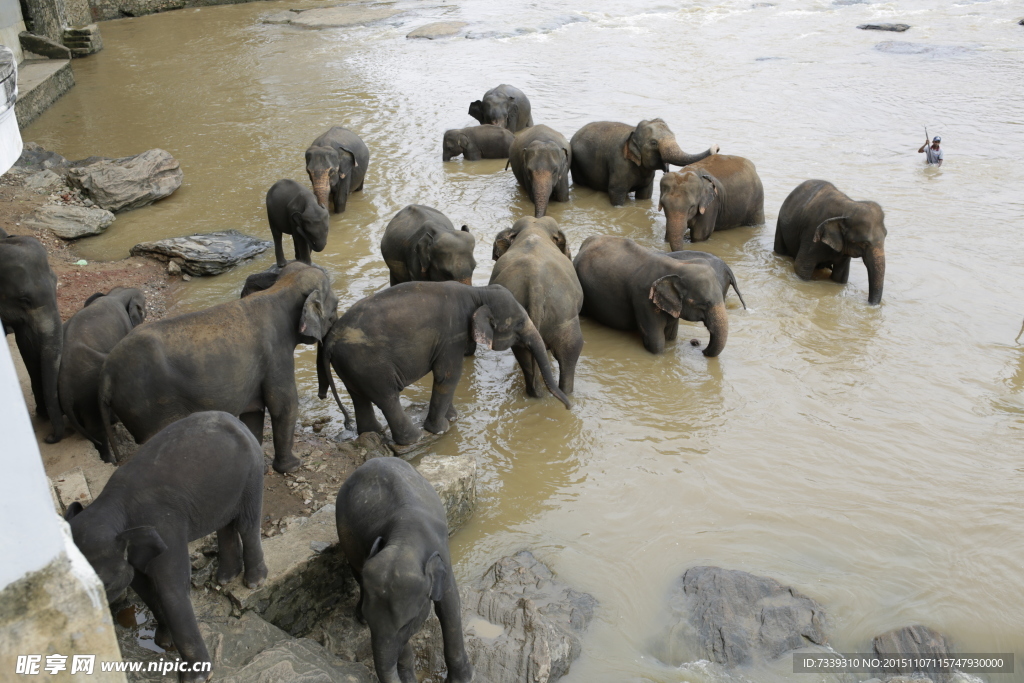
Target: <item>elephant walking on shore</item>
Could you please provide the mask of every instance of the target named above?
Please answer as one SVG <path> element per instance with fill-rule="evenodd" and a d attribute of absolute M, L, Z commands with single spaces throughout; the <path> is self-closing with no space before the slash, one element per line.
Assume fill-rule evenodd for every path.
<path fill-rule="evenodd" d="M 470 104 L 468 114 L 483 124 L 488 124 L 502 126 L 514 133 L 534 125 L 531 110 L 530 101 L 522 91 L 510 85 L 503 84 L 487 91 L 481 100 L 476 100 Z"/>
<path fill-rule="evenodd" d="M 637 199 L 650 199 L 653 194 L 653 183 L 656 170 L 668 171 L 669 164 L 684 166 L 718 153 L 718 144 L 699 154 L 687 154 L 681 150 L 672 132 L 662 119 L 643 120 L 636 126 L 614 122 L 595 122 L 587 124 L 575 133 L 570 142 L 572 154 L 571 170 L 574 183 L 608 193 L 613 206 L 623 205 L 632 191 Z"/>
<path fill-rule="evenodd" d="M 467 285 L 472 284 L 472 275 L 476 265 L 474 257 L 475 239 L 465 224 L 457 231 L 449 219 L 441 212 L 431 207 L 413 204 L 405 207 L 396 214 L 386 227 L 381 243 L 381 253 L 389 270 L 391 286 L 410 281 L 440 281 L 455 280 Z"/>
<path fill-rule="evenodd" d="M 659 210 L 664 210 L 666 217 L 666 238 L 673 252 L 682 249 L 685 233 L 689 229 L 692 243 L 707 240 L 713 231 L 733 228 L 745 225 L 756 225 L 764 222 L 764 195 L 762 183 L 752 162 L 740 156 L 716 154 L 696 162 L 676 172 L 666 173 L 661 177 Z"/>
<path fill-rule="evenodd" d="M 328 198 L 332 202 L 335 213 L 345 212 L 348 194 L 362 190 L 369 160 L 369 150 L 363 141 L 353 132 L 340 126 L 334 126 L 314 140 L 305 153 L 306 168 L 317 202 L 325 209 L 329 209 Z"/>
<path fill-rule="evenodd" d="M 545 217 L 548 203 L 550 199 L 560 202 L 569 201 L 569 176 L 572 158 L 570 143 L 563 135 L 545 125 L 536 125 L 522 130 L 516 134 L 509 150 L 509 160 L 506 167 L 510 166 L 520 186 L 524 188 L 535 205 L 535 218 Z"/>
<path fill-rule="evenodd" d="M 512 227 L 501 232 L 495 241 L 493 252 L 496 261 L 489 283 L 505 286 L 524 308 L 539 331 L 544 343 L 552 352 L 559 365 L 559 388 L 566 394 L 573 393 L 575 369 L 584 343 L 578 317 L 583 303 L 583 291 L 573 266 L 564 235 L 552 217 L 519 219 Z M 528 395 L 538 398 L 543 392 L 542 374 L 529 348 L 515 343 L 511 348 L 523 371 Z"/>
<path fill-rule="evenodd" d="M 831 268 L 831 280 L 844 285 L 848 281 L 851 258 L 862 258 L 868 273 L 869 287 L 868 303 L 874 305 L 881 302 L 885 272 L 885 253 L 884 244 L 887 233 L 882 207 L 874 201 L 855 201 L 837 189 L 832 183 L 821 180 L 807 180 L 794 189 L 786 199 L 779 212 L 774 247 L 776 253 L 794 257 L 795 272 L 801 279 L 810 280 L 816 268 Z"/>

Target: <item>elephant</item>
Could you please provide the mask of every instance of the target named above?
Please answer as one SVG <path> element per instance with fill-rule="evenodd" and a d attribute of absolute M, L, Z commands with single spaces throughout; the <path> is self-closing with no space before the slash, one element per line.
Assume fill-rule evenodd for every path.
<path fill-rule="evenodd" d="M 561 202 L 569 201 L 569 174 L 572 158 L 572 154 L 569 142 L 564 136 L 545 125 L 535 125 L 517 132 L 509 151 L 509 159 L 506 168 L 510 165 L 518 182 L 526 191 L 535 205 L 535 218 L 545 217 L 549 198 Z"/>
<path fill-rule="evenodd" d="M 443 137 L 443 161 L 448 161 L 462 154 L 467 161 L 476 161 L 482 159 L 494 159 L 507 158 L 510 146 L 514 137 L 513 132 L 502 126 L 490 124 L 447 130 Z"/>
<path fill-rule="evenodd" d="M 339 491 L 336 502 L 336 520 L 339 543 L 360 587 L 356 618 L 369 625 L 375 672 L 380 683 L 416 683 L 413 655 L 409 640 L 427 619 L 432 602 L 441 627 L 448 683 L 470 683 L 473 679 L 473 669 L 465 649 L 461 620 L 460 599 L 450 558 L 445 508 L 433 487 L 413 466 L 399 458 L 374 458 L 361 465 L 347 478 Z"/>
<path fill-rule="evenodd" d="M 112 417 L 117 416 L 139 444 L 145 443 L 167 425 L 194 412 L 219 409 L 239 417 L 262 444 L 265 412 L 270 412 L 275 454 L 273 468 L 280 473 L 295 471 L 302 463 L 292 452 L 298 404 L 293 354 L 298 343 L 320 344 L 337 318 L 337 300 L 326 274 L 320 268 L 293 261 L 278 273 L 262 273 L 250 277 L 274 282 L 242 299 L 223 303 L 207 309 L 157 321 L 134 329 L 112 349 L 103 367 L 100 389 L 100 409 L 110 442 Z"/>
<path fill-rule="evenodd" d="M 326 246 L 330 222 L 330 214 L 324 206 L 320 205 L 312 192 L 293 180 L 283 179 L 276 182 L 268 191 L 266 197 L 267 216 L 274 243 L 277 267 L 284 268 L 287 262 L 282 245 L 282 234 L 289 234 L 293 236 L 295 260 L 311 265 L 311 251 L 322 252 Z"/>
<path fill-rule="evenodd" d="M 738 287 L 738 283 L 732 270 L 721 258 L 706 252 L 686 250 L 666 253 L 670 257 L 683 262 L 690 262 L 705 263 L 713 269 L 722 288 L 723 300 L 726 296 L 729 286 L 733 288 L 745 310 L 747 307 Z"/>
<path fill-rule="evenodd" d="M 577 254 L 574 263 L 584 294 L 582 313 L 609 327 L 622 330 L 639 330 L 645 347 L 651 353 L 663 353 L 666 342 L 676 339 L 679 319 L 704 323 L 710 334 L 710 341 L 702 353 L 708 357 L 716 357 L 724 349 L 728 336 L 728 320 L 721 286 L 712 267 L 706 263 L 685 263 L 660 252 L 643 247 L 630 239 L 608 236 L 592 236 L 585 240 Z"/>
<path fill-rule="evenodd" d="M 508 290 L 498 284 L 480 288 L 450 281 L 401 283 L 360 300 L 336 321 L 324 342 L 324 363 L 318 365 L 319 395 L 322 400 L 332 379 L 329 371 L 332 365 L 353 398 L 358 433 L 383 431 L 372 409 L 375 403 L 385 415 L 396 445 L 411 445 L 422 435 L 402 408 L 398 397 L 404 388 L 432 371 L 433 387 L 424 429 L 436 434 L 444 433 L 457 415 L 451 403 L 462 371 L 463 356 L 473 354 L 478 343 L 495 350 L 505 350 L 517 343 L 530 349 L 537 362 L 545 385 L 569 409 L 569 400 L 555 383 L 542 337 L 526 312 Z"/>
<path fill-rule="evenodd" d="M 454 280 L 470 285 L 476 263 L 474 257 L 475 239 L 465 224 L 457 231 L 450 220 L 441 212 L 431 207 L 413 204 L 405 207 L 396 214 L 386 227 L 381 243 L 381 252 L 390 272 L 390 285 L 417 280 L 439 281 Z"/>
<path fill-rule="evenodd" d="M 572 154 L 572 178 L 574 183 L 608 193 L 613 206 L 624 205 L 630 192 L 635 192 L 635 199 L 650 199 L 653 194 L 653 180 L 657 170 L 668 171 L 668 164 L 685 166 L 717 153 L 719 148 L 716 143 L 703 153 L 687 154 L 680 149 L 673 133 L 662 119 L 642 120 L 637 126 L 614 122 L 595 122 L 587 124 L 575 133 L 570 142 Z"/>
<path fill-rule="evenodd" d="M 573 265 L 565 237 L 554 218 L 527 218 L 519 219 L 511 228 L 499 232 L 492 251 L 496 261 L 489 283 L 505 286 L 523 307 L 538 330 L 547 348 L 551 349 L 559 365 L 559 387 L 565 395 L 573 393 L 575 369 L 583 347 L 583 340 L 578 317 L 583 303 L 583 291 Z M 523 371 L 528 395 L 535 397 L 541 396 L 543 388 L 540 372 L 529 348 L 515 343 L 512 350 Z"/>
<path fill-rule="evenodd" d="M 528 98 L 517 88 L 506 84 L 502 84 L 487 91 L 481 100 L 474 101 L 470 105 L 467 113 L 482 124 L 490 124 L 504 127 L 514 133 L 534 125 L 531 112 L 531 106 Z"/>
<path fill-rule="evenodd" d="M 109 604 L 118 602 L 129 584 L 157 618 L 155 642 L 166 650 L 174 646 L 191 669 L 197 662 L 212 662 L 199 630 L 190 598 L 191 566 L 188 543 L 217 531 L 219 551 L 218 583 L 227 584 L 242 572 L 246 586 L 257 589 L 268 575 L 261 543 L 261 528 L 264 464 L 262 447 L 240 420 L 223 411 L 196 412 L 162 429 L 125 464 L 116 469 L 93 503 L 84 509 L 78 501 L 68 506 L 65 517 L 70 524 L 73 540 L 102 581 Z M 181 672 L 181 681 L 206 681 L 212 672 Z"/>
<path fill-rule="evenodd" d="M 72 427 L 94 444 L 105 462 L 114 462 L 101 418 L 98 397 L 103 364 L 109 353 L 129 332 L 146 319 L 145 297 L 141 289 L 116 287 L 106 294 L 96 293 L 87 300 L 83 309 L 74 314 L 64 325 L 64 344 L 58 382 L 60 404 Z"/>
<path fill-rule="evenodd" d="M 38 240 L 30 236 L 10 236 L 0 228 L 0 321 L 5 335 L 14 333 L 16 342 L 28 373 L 38 417 L 50 420 L 51 430 L 45 441 L 51 444 L 59 442 L 64 436 L 64 424 L 58 396 L 58 379 L 63 347 L 62 321 L 57 304 L 57 277 L 49 265 L 46 250 Z"/>
<path fill-rule="evenodd" d="M 795 188 L 784 201 L 778 216 L 774 247 L 776 253 L 794 257 L 795 272 L 801 279 L 809 280 L 816 268 L 831 268 L 831 280 L 844 285 L 848 280 L 851 257 L 862 258 L 868 273 L 869 287 L 868 303 L 878 305 L 882 298 L 885 270 L 884 242 L 887 232 L 884 223 L 884 211 L 875 201 L 855 201 L 837 189 L 832 183 L 821 180 L 807 180 Z"/>
<path fill-rule="evenodd" d="M 340 126 L 334 126 L 314 140 L 305 153 L 306 168 L 317 201 L 324 209 L 328 209 L 328 197 L 330 196 L 335 213 L 340 213 L 345 211 L 349 193 L 362 191 L 369 160 L 369 150 L 363 141 L 353 132 Z"/>
<path fill-rule="evenodd" d="M 672 251 L 683 249 L 685 231 L 689 228 L 692 242 L 708 240 L 713 230 L 723 230 L 746 225 L 755 225 L 764 223 L 764 197 L 763 186 L 753 163 L 744 157 L 716 154 L 691 164 L 677 172 L 666 173 L 661 177 L 659 210 L 664 210 L 666 217 L 666 238 Z"/>

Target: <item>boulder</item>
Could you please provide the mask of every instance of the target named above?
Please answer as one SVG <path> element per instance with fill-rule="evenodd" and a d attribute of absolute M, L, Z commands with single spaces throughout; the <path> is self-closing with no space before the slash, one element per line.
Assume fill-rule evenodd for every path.
<path fill-rule="evenodd" d="M 916 659 L 949 658 L 953 650 L 942 634 L 923 625 L 912 625 L 893 630 L 873 638 L 872 649 L 875 655 L 893 656 L 899 659 Z M 952 679 L 950 672 L 937 671 L 911 666 L 900 666 L 887 670 L 884 674 L 878 671 L 871 672 L 884 680 L 893 680 L 893 676 L 903 676 L 918 678 L 925 674 L 935 683 L 949 683 Z"/>
<path fill-rule="evenodd" d="M 238 265 L 242 261 L 256 256 L 271 247 L 271 242 L 254 238 L 234 230 L 226 230 L 212 233 L 173 238 L 137 244 L 131 248 L 130 253 L 135 256 L 148 256 L 166 262 L 173 258 L 181 260 L 181 270 L 191 275 L 215 275 L 223 273 Z"/>
<path fill-rule="evenodd" d="M 23 182 L 24 186 L 28 188 L 42 191 L 46 191 L 56 186 L 65 184 L 63 176 L 49 169 L 27 174 Z"/>
<path fill-rule="evenodd" d="M 32 227 L 48 229 L 62 239 L 70 240 L 103 233 L 115 220 L 114 214 L 101 208 L 70 205 L 46 205 L 39 208 L 23 222 Z"/>
<path fill-rule="evenodd" d="M 816 601 L 770 578 L 709 566 L 697 566 L 687 570 L 671 589 L 667 602 L 669 609 L 667 631 L 655 639 L 653 655 L 670 666 L 678 666 L 685 662 L 703 659 L 725 665 L 747 665 L 775 659 L 794 649 L 825 644 L 827 640 L 826 613 Z"/>
<path fill-rule="evenodd" d="M 365 5 L 356 4 L 306 10 L 299 13 L 289 22 L 293 25 L 309 28 L 336 28 L 363 25 L 389 18 L 399 13 L 403 10 L 388 8 L 372 8 Z"/>
<path fill-rule="evenodd" d="M 858 25 L 857 28 L 863 30 L 872 30 L 898 32 L 906 32 L 911 27 L 907 24 L 899 23 L 881 23 L 879 24 L 866 24 Z"/>
<path fill-rule="evenodd" d="M 80 189 L 101 208 L 116 212 L 143 207 L 170 195 L 181 186 L 183 175 L 179 163 L 165 150 L 153 149 L 134 156 L 111 160 L 103 159 L 68 170 L 68 178 L 71 185 Z"/>
<path fill-rule="evenodd" d="M 422 458 L 416 468 L 435 489 L 445 506 L 449 537 L 468 521 L 475 507 L 476 499 L 476 461 L 472 455 L 452 456 L 440 456 L 433 455 Z"/>
<path fill-rule="evenodd" d="M 46 150 L 36 142 L 25 142 L 22 153 L 12 169 L 17 172 L 28 173 L 34 173 L 39 171 L 56 169 L 60 171 L 68 164 L 68 160 L 58 153 Z"/>
<path fill-rule="evenodd" d="M 291 683 L 370 683 L 370 673 L 363 664 L 342 661 L 325 650 L 323 646 L 312 640 L 303 638 L 284 640 L 257 654 L 249 663 L 232 674 L 218 675 L 217 680 L 227 683 L 277 683 L 285 680 Z"/>
<path fill-rule="evenodd" d="M 407 39 L 426 39 L 433 40 L 441 38 L 451 37 L 459 34 L 464 27 L 469 24 L 466 22 L 434 22 L 417 28 L 406 35 Z"/>

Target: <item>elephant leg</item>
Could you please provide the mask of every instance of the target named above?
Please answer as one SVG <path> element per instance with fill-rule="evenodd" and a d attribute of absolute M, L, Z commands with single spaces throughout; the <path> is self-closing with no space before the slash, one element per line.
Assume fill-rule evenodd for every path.
<path fill-rule="evenodd" d="M 372 402 L 364 394 L 348 389 L 354 408 L 358 433 L 375 432 L 381 432 L 383 429 L 378 420 L 374 411 Z"/>
<path fill-rule="evenodd" d="M 298 409 L 297 391 L 293 371 L 285 377 L 269 378 L 263 389 L 263 400 L 271 416 L 272 433 L 275 452 L 273 467 L 279 473 L 293 472 L 301 466 L 301 460 L 292 453 Z"/>
<path fill-rule="evenodd" d="M 293 238 L 295 253 L 295 259 L 307 264 L 311 264 L 311 250 L 308 242 L 303 238 L 297 235 L 296 234 Z"/>
<path fill-rule="evenodd" d="M 609 186 L 608 193 L 612 206 L 621 206 L 625 204 L 628 199 L 628 189 L 618 186 Z"/>
<path fill-rule="evenodd" d="M 148 576 L 141 572 L 135 571 L 131 584 L 132 588 L 154 615 L 156 626 L 154 637 L 154 642 L 160 647 L 166 650 L 174 649 L 174 643 L 169 630 L 167 620 L 159 600 L 156 590 Z"/>
<path fill-rule="evenodd" d="M 263 441 L 265 417 L 265 410 L 260 410 L 240 414 L 239 419 L 250 431 L 254 435 L 258 442 L 262 445 Z"/>
<path fill-rule="evenodd" d="M 418 683 L 415 673 L 415 659 L 411 644 L 407 641 L 403 647 L 398 658 L 397 667 L 400 680 L 404 683 Z"/>
<path fill-rule="evenodd" d="M 286 260 L 284 253 L 281 233 L 276 231 L 272 231 L 273 235 L 276 262 L 279 268 L 283 268 L 286 264 Z"/>
<path fill-rule="evenodd" d="M 39 355 L 28 339 L 24 338 L 22 334 L 16 331 L 15 338 L 17 345 L 30 380 L 31 391 L 36 404 L 35 412 L 38 417 L 44 419 L 48 419 L 48 412 L 43 390 L 41 360 Z"/>
<path fill-rule="evenodd" d="M 777 225 L 774 241 L 774 251 L 778 254 L 783 255 L 787 255 L 785 247 L 785 243 L 781 229 Z"/>
<path fill-rule="evenodd" d="M 577 317 L 569 329 L 564 332 L 561 339 L 552 347 L 553 354 L 559 365 L 559 388 L 566 394 L 571 394 L 574 389 L 574 380 L 575 370 L 583 347 L 584 341 Z"/>
<path fill-rule="evenodd" d="M 434 602 L 434 609 L 440 623 L 442 633 L 444 657 L 448 673 L 447 683 L 470 683 L 473 678 L 472 667 L 465 649 L 464 639 L 461 618 L 460 598 L 453 574 L 449 571 L 446 578 L 448 585 L 441 600 Z"/>
<path fill-rule="evenodd" d="M 562 202 L 569 202 L 569 185 L 568 170 L 566 173 L 561 176 L 555 187 L 553 197 L 555 201 Z"/>
<path fill-rule="evenodd" d="M 453 408 L 453 401 L 454 393 L 461 375 L 461 354 L 457 362 L 451 363 L 444 361 L 437 362 L 432 368 L 433 384 L 428 414 L 423 426 L 426 430 L 436 434 L 443 434 L 449 427 L 449 421 L 447 417 Z"/>
<path fill-rule="evenodd" d="M 244 583 L 249 589 L 254 589 L 262 585 L 268 574 L 268 569 L 264 560 L 261 539 L 260 516 L 262 512 L 261 507 L 255 504 L 255 496 L 249 496 L 249 505 L 243 506 L 243 512 L 234 520 L 234 526 L 241 538 L 244 567 Z M 262 480 L 258 483 L 262 487 Z"/>
<path fill-rule="evenodd" d="M 230 522 L 217 531 L 218 549 L 218 563 L 217 580 L 219 584 L 225 585 L 241 573 L 243 565 L 242 552 L 239 535 L 234 522 Z"/>
<path fill-rule="evenodd" d="M 636 323 L 642 337 L 644 346 L 650 353 L 659 354 L 664 351 L 666 342 L 666 324 L 663 316 L 668 314 L 661 314 L 645 306 L 636 312 Z"/>
<path fill-rule="evenodd" d="M 817 265 L 817 258 L 808 250 L 801 249 L 798 253 L 794 261 L 794 268 L 797 276 L 804 280 L 808 280 L 812 279 L 814 271 Z"/>
<path fill-rule="evenodd" d="M 672 321 L 665 325 L 665 330 L 664 335 L 666 342 L 674 341 L 678 338 L 679 319 L 673 319 Z"/>
<path fill-rule="evenodd" d="M 163 610 L 175 647 L 185 661 L 190 663 L 211 661 L 209 654 L 199 630 L 189 593 L 190 584 L 189 579 L 191 569 L 187 547 L 180 552 L 166 551 L 150 562 L 147 569 L 156 591 L 158 600 Z M 185 674 L 181 679 L 187 682 L 208 680 L 210 672 Z"/>
<path fill-rule="evenodd" d="M 653 194 L 653 178 L 646 185 L 636 190 L 634 195 L 636 200 L 647 200 L 652 198 Z"/>
<path fill-rule="evenodd" d="M 397 445 L 408 445 L 417 442 L 421 436 L 421 431 L 412 421 L 402 408 L 398 392 L 394 392 L 375 401 L 384 414 L 392 433 L 392 437 Z"/>
<path fill-rule="evenodd" d="M 537 365 L 534 356 L 527 347 L 517 344 L 512 346 L 512 351 L 522 370 L 525 382 L 527 395 L 536 398 L 542 397 L 545 387 Z"/>
<path fill-rule="evenodd" d="M 848 281 L 851 260 L 851 256 L 841 255 L 833 264 L 831 275 L 831 280 L 837 283 L 846 284 Z"/>
<path fill-rule="evenodd" d="M 359 623 L 365 626 L 367 623 L 363 610 L 364 592 L 362 581 L 361 572 L 350 566 L 354 577 L 357 583 L 359 591 L 359 595 L 356 607 L 356 618 Z"/>

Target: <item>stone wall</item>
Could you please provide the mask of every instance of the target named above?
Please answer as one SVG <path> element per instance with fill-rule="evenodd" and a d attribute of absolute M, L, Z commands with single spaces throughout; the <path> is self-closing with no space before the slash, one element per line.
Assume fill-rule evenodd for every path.
<path fill-rule="evenodd" d="M 254 1 L 255 0 L 91 0 L 93 20 L 107 20 L 125 17 L 133 17 L 189 7 L 198 7 Z"/>
<path fill-rule="evenodd" d="M 19 39 L 18 34 L 26 29 L 24 19 L 22 15 L 19 0 L 0 0 L 0 44 L 8 47 L 14 52 L 16 61 L 20 63 L 24 58 Z"/>

